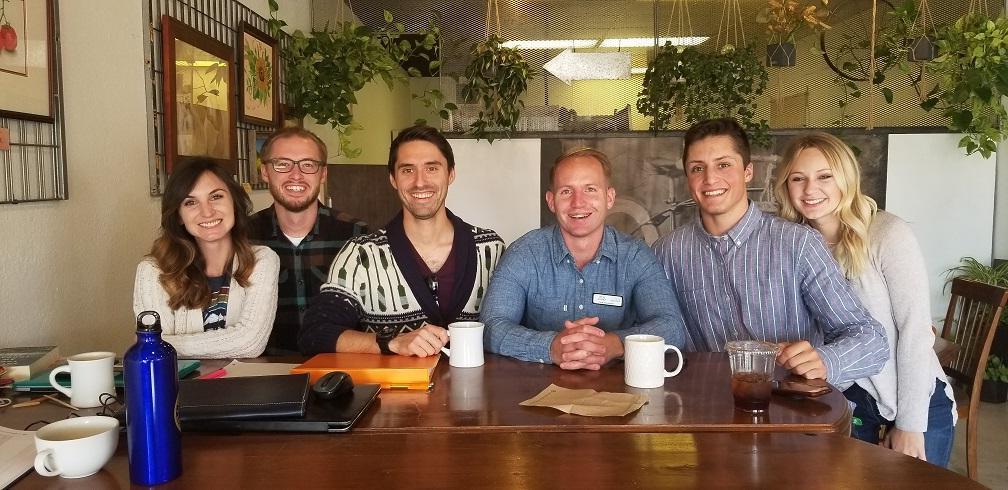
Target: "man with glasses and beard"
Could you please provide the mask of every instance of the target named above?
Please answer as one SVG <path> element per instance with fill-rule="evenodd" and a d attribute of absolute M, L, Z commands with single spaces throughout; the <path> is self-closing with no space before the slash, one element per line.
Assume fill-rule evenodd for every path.
<path fill-rule="evenodd" d="M 277 312 L 265 354 L 270 355 L 281 355 L 298 353 L 297 341 L 309 300 L 318 293 L 327 276 L 329 264 L 349 238 L 367 233 L 367 226 L 362 222 L 325 206 L 317 199 L 326 179 L 327 146 L 315 134 L 302 128 L 292 127 L 278 130 L 265 141 L 261 151 L 260 176 L 268 185 L 275 204 L 253 215 L 250 230 L 251 238 L 255 244 L 267 246 L 280 256 Z"/>
<path fill-rule="evenodd" d="M 444 207 L 448 189 L 455 177 L 455 163 L 452 149 L 442 134 L 434 128 L 419 125 L 402 130 L 390 146 L 388 166 L 390 182 L 402 204 L 402 211 L 377 233 L 351 239 L 333 261 L 327 282 L 312 301 L 298 342 L 303 354 L 323 352 L 352 352 L 424 357 L 437 354 L 448 341 L 447 326 L 454 321 L 476 321 L 489 279 L 504 248 L 502 239 L 493 231 L 469 225 Z"/>

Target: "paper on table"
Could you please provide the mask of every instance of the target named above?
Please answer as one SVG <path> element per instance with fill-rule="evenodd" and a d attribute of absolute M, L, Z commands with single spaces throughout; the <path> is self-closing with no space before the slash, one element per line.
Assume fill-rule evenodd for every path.
<path fill-rule="evenodd" d="M 277 363 L 243 362 L 236 360 L 231 360 L 233 361 L 223 368 L 227 373 L 222 377 L 240 377 L 290 374 L 290 370 L 299 364 L 285 363 Z"/>
<path fill-rule="evenodd" d="M 0 426 L 0 487 L 5 488 L 33 467 L 35 455 L 34 431 L 20 431 Z"/>
<path fill-rule="evenodd" d="M 552 384 L 532 398 L 519 404 L 523 406 L 537 406 L 554 408 L 567 413 L 588 416 L 624 416 L 641 408 L 648 400 L 647 396 L 625 393 L 598 392 L 590 389 L 573 390 L 561 387 Z"/>

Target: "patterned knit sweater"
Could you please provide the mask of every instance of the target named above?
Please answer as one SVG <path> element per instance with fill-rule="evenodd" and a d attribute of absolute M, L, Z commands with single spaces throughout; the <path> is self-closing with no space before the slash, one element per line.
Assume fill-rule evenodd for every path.
<path fill-rule="evenodd" d="M 450 315 L 443 316 L 420 270 L 404 232 L 402 212 L 383 229 L 371 234 L 352 238 L 338 253 L 330 269 L 328 279 L 311 303 L 304 320 L 305 324 L 299 336 L 299 347 L 304 354 L 333 351 L 339 335 L 349 329 L 370 332 L 388 331 L 398 334 L 416 329 L 425 322 L 445 327 L 453 321 L 478 321 L 480 306 L 491 275 L 504 249 L 503 241 L 494 231 L 471 226 L 448 211 L 455 230 L 452 250 L 456 255 L 454 296 L 440 301 L 451 301 Z"/>
<path fill-rule="evenodd" d="M 164 339 L 175 347 L 180 357 L 195 358 L 247 358 L 258 357 L 264 350 L 269 337 L 276 311 L 279 259 L 276 253 L 264 246 L 253 246 L 256 262 L 249 280 L 249 287 L 243 289 L 232 276 L 230 285 L 225 328 L 217 330 L 204 331 L 203 311 L 199 308 L 191 309 L 184 307 L 173 311 L 168 305 L 168 296 L 159 280 L 161 272 L 152 258 L 146 258 L 138 265 L 135 281 L 133 305 L 135 315 L 147 310 L 157 311 L 161 318 Z"/>

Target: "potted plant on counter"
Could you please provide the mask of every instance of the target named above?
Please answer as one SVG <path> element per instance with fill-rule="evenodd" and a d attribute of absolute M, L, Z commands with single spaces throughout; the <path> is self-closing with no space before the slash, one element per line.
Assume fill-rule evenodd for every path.
<path fill-rule="evenodd" d="M 768 66 L 791 67 L 795 65 L 796 59 L 795 35 L 803 25 L 817 31 L 831 28 L 823 21 L 829 16 L 828 4 L 829 0 L 822 0 L 806 3 L 795 0 L 767 0 L 767 5 L 757 14 L 756 22 L 764 25 L 769 37 L 766 62 Z"/>
<path fill-rule="evenodd" d="M 1008 399 L 1008 366 L 996 355 L 989 355 L 980 392 L 980 400 L 985 402 L 994 403 L 1005 403 Z"/>

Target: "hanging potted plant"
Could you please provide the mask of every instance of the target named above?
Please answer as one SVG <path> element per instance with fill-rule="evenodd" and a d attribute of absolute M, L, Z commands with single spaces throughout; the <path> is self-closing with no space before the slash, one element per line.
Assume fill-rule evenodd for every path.
<path fill-rule="evenodd" d="M 941 54 L 930 63 L 931 70 L 935 75 L 938 83 L 927 95 L 920 106 L 928 111 L 938 106 L 949 121 L 948 126 L 952 131 L 966 133 L 959 142 L 959 147 L 964 148 L 968 155 L 978 152 L 986 159 L 997 150 L 997 145 L 1008 136 L 1008 113 L 1001 101 L 1003 96 L 1008 96 L 1008 18 L 1001 16 L 994 19 L 978 14 L 968 14 L 941 31 L 937 42 Z"/>
<path fill-rule="evenodd" d="M 980 392 L 980 400 L 985 402 L 994 403 L 1005 403 L 1008 399 L 1008 366 L 996 355 L 989 355 Z"/>
<path fill-rule="evenodd" d="M 801 27 L 806 26 L 814 30 L 822 30 L 831 28 L 823 20 L 829 16 L 828 0 L 819 0 L 815 2 L 804 3 L 797 0 L 767 0 L 767 5 L 757 14 L 756 23 L 765 24 L 766 31 L 769 36 L 766 62 L 768 66 L 785 67 L 791 67 L 795 65 L 796 59 L 795 35 Z"/>
<path fill-rule="evenodd" d="M 488 35 L 485 40 L 473 45 L 471 52 L 473 58 L 464 71 L 465 80 L 462 89 L 463 100 L 476 102 L 480 107 L 476 120 L 471 125 L 468 133 L 479 139 L 485 139 L 492 143 L 494 138 L 490 133 L 494 131 L 503 131 L 508 137 L 515 129 L 524 103 L 520 98 L 527 88 L 528 81 L 537 73 L 521 55 L 517 49 L 504 47 L 502 39 L 495 35 Z"/>
<path fill-rule="evenodd" d="M 933 60 L 937 56 L 936 31 L 932 20 L 932 16 L 927 0 L 920 0 L 919 6 L 912 0 L 906 0 L 903 4 L 895 8 L 894 13 L 899 21 L 905 24 L 907 37 L 903 40 L 903 44 L 907 51 L 907 60 L 911 62 L 921 62 Z"/>
<path fill-rule="evenodd" d="M 281 43 L 285 85 L 285 115 L 301 123 L 305 117 L 312 117 L 319 124 L 329 124 L 339 135 L 340 153 L 350 158 L 360 155 L 361 149 L 351 146 L 349 135 L 354 129 L 352 108 L 357 102 L 356 93 L 373 80 L 383 80 L 391 90 L 395 82 L 408 83 L 409 76 L 421 76 L 415 67 L 404 71 L 401 64 L 415 55 L 426 57 L 425 53 L 440 41 L 440 30 L 435 16 L 427 29 L 407 38 L 404 24 L 395 21 L 390 12 L 384 11 L 385 26 L 375 29 L 349 21 L 339 22 L 320 31 L 312 31 L 306 34 L 298 29 L 289 35 L 280 29 L 288 24 L 275 17 L 279 8 L 276 0 L 269 0 L 271 17 L 268 23 L 272 35 L 285 41 Z M 455 109 L 453 104 L 446 104 L 439 114 L 444 120 L 448 118 L 447 110 Z M 441 101 L 441 94 L 436 91 L 428 91 L 423 95 Z M 428 60 L 432 71 L 440 66 L 440 60 Z"/>
<path fill-rule="evenodd" d="M 659 51 L 646 70 L 642 87 L 636 105 L 638 112 L 652 118 L 650 129 L 654 131 L 671 129 L 675 118 L 681 111 L 686 123 L 690 124 L 711 118 L 732 117 L 748 130 L 755 143 L 765 146 L 769 143 L 769 128 L 766 120 L 756 118 L 756 100 L 764 91 L 768 78 L 765 68 L 750 48 L 738 49 L 728 45 L 721 52 L 713 53 L 701 51 L 694 47 L 680 48 L 667 43 Z"/>

